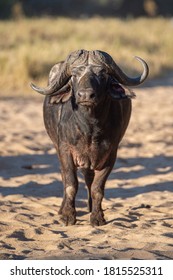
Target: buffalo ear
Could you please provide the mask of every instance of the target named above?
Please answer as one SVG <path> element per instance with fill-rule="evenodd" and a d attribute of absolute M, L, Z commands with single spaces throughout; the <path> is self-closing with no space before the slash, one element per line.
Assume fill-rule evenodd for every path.
<path fill-rule="evenodd" d="M 114 99 L 121 99 L 126 97 L 125 90 L 117 81 L 111 79 L 110 84 L 109 82 L 108 92 L 110 96 Z"/>
<path fill-rule="evenodd" d="M 124 88 L 120 83 L 119 85 L 118 81 L 112 78 L 111 78 L 109 82 L 108 90 L 108 94 L 115 100 L 118 100 L 130 98 L 134 98 L 135 96 L 134 92 L 129 89 L 130 88 Z"/>
<path fill-rule="evenodd" d="M 51 97 L 50 98 L 50 103 L 53 104 L 64 103 L 66 102 L 71 98 L 72 94 L 72 90 L 68 91 L 70 92 L 66 92 L 59 94 L 55 95 Z"/>

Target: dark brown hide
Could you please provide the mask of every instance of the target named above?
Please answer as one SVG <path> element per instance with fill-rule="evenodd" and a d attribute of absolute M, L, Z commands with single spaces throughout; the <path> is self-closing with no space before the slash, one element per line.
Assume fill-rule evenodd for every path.
<path fill-rule="evenodd" d="M 65 61 L 55 65 L 52 69 L 49 76 L 49 84 L 46 90 L 35 87 L 34 89 L 42 93 L 45 92 L 49 94 L 45 99 L 44 106 L 44 120 L 46 129 L 56 148 L 61 167 L 62 179 L 64 186 L 64 196 L 59 213 L 63 222 L 67 225 L 73 225 L 76 221 L 75 198 L 78 188 L 77 169 L 81 170 L 84 176 L 88 191 L 89 210 L 91 211 L 90 221 L 93 226 L 103 225 L 105 222 L 103 211 L 101 206 L 104 193 L 105 183 L 114 165 L 116 159 L 118 146 L 125 132 L 129 122 L 131 113 L 131 100 L 122 85 L 123 80 L 125 85 L 132 82 L 140 84 L 148 76 L 148 69 L 146 64 L 143 60 L 144 71 L 142 75 L 134 80 L 126 77 L 119 68 L 117 76 L 113 71 L 115 64 L 110 56 L 98 51 L 90 52 L 82 50 L 71 54 L 71 58 L 66 60 L 66 66 L 64 66 Z M 62 78 L 60 73 L 66 71 Z M 58 83 L 64 79 L 60 87 Z M 53 89 L 52 93 L 50 94 L 51 84 Z M 118 77 L 122 74 L 121 78 Z"/>
<path fill-rule="evenodd" d="M 61 166 L 62 178 L 65 189 L 64 197 L 61 208 L 59 212 L 62 216 L 63 221 L 67 225 L 76 223 L 75 198 L 78 189 L 77 168 L 81 168 L 84 175 L 89 194 L 89 210 L 92 211 L 91 218 L 91 225 L 101 225 L 105 223 L 101 206 L 102 198 L 103 200 L 105 182 L 112 169 L 115 162 L 119 143 L 123 136 L 129 122 L 131 111 L 131 100 L 127 99 L 111 102 L 102 108 L 96 120 L 95 121 L 94 116 L 86 116 L 87 112 L 79 114 L 78 110 L 74 111 L 70 102 L 54 105 L 50 103 L 51 97 L 46 97 L 44 105 L 44 117 L 46 129 L 56 148 Z"/>

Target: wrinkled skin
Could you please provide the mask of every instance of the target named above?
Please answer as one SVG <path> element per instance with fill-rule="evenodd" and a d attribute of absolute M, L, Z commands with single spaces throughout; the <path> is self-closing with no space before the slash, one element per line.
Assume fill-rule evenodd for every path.
<path fill-rule="evenodd" d="M 65 225 L 74 225 L 76 222 L 75 197 L 78 190 L 78 186 L 77 169 L 80 169 L 83 173 L 88 191 L 88 207 L 91 212 L 90 221 L 91 225 L 96 226 L 104 225 L 105 221 L 102 206 L 102 201 L 104 194 L 105 183 L 113 167 L 116 160 L 118 146 L 125 132 L 129 122 L 131 114 L 131 99 L 127 96 L 123 87 L 115 77 L 108 70 L 107 66 L 94 61 L 89 55 L 84 61 L 76 59 L 73 67 L 69 65 L 70 79 L 64 78 L 65 83 L 60 87 L 56 93 L 46 96 L 44 104 L 44 120 L 46 129 L 56 148 L 61 168 L 62 179 L 64 187 L 64 197 L 59 212 L 61 219 Z M 49 85 L 55 84 L 64 62 L 61 62 L 53 67 L 49 76 Z M 50 85 L 48 89 L 50 92 Z"/>

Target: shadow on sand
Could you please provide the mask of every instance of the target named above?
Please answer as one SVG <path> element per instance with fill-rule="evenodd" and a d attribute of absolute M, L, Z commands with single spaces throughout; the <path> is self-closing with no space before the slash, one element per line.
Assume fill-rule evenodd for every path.
<path fill-rule="evenodd" d="M 56 177 L 56 173 L 61 173 L 56 155 L 44 154 L 39 155 L 25 155 L 0 157 L 0 176 L 7 181 L 13 178 L 18 178 L 28 175 L 34 175 L 32 181 L 29 176 L 28 183 L 22 184 L 17 187 L 8 186 L 4 187 L 0 186 L 0 192 L 3 196 L 21 194 L 19 195 L 38 197 L 48 197 L 57 196 L 62 197 L 63 189 L 61 180 Z M 125 160 L 118 157 L 117 163 L 118 167 L 112 170 L 109 179 L 117 179 L 122 180 L 122 185 L 124 180 L 136 179 L 150 175 L 162 175 L 167 174 L 173 171 L 173 157 L 164 156 L 164 154 L 150 158 L 141 157 L 137 158 L 128 158 Z M 106 198 L 114 198 L 119 197 L 124 198 L 132 197 L 136 195 L 156 191 L 169 191 L 173 193 L 172 182 L 161 181 L 163 182 L 139 186 L 134 186 L 133 188 L 125 189 L 118 187 L 106 188 Z M 52 182 L 43 184 L 39 183 L 39 179 L 38 175 L 46 175 L 47 173 Z M 86 191 L 84 187 L 84 183 L 80 183 L 78 198 L 86 198 Z M 140 166 L 140 169 L 136 171 L 132 170 L 134 166 Z M 122 169 L 126 166 L 126 170 Z"/>

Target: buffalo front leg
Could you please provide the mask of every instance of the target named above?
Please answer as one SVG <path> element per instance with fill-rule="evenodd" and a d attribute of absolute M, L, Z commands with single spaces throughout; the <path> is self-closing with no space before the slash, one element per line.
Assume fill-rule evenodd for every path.
<path fill-rule="evenodd" d="M 78 188 L 77 172 L 71 157 L 67 157 L 63 156 L 63 158 L 61 161 L 61 169 L 62 179 L 64 187 L 64 195 L 63 199 L 62 204 L 59 211 L 61 221 L 67 226 L 68 225 L 74 225 L 76 222 L 76 220 L 75 199 Z"/>
<path fill-rule="evenodd" d="M 104 214 L 102 208 L 102 202 L 104 195 L 104 193 L 105 183 L 112 169 L 113 165 L 111 167 L 107 167 L 100 171 L 95 171 L 95 175 L 91 188 L 92 206 L 92 212 L 90 218 L 90 222 L 92 226 L 100 226 L 105 224 L 106 222 L 104 218 Z"/>
<path fill-rule="evenodd" d="M 88 191 L 88 209 L 90 213 L 92 210 L 92 205 L 91 190 L 91 186 L 93 182 L 94 176 L 94 170 L 86 169 L 82 171 L 83 175 L 84 175 L 85 181 Z"/>

